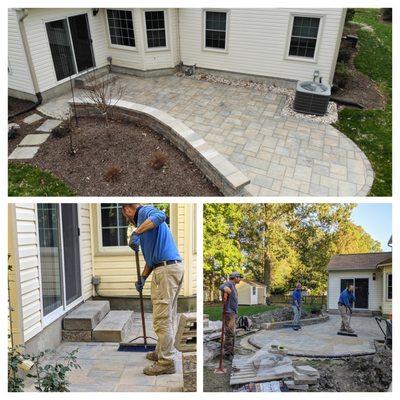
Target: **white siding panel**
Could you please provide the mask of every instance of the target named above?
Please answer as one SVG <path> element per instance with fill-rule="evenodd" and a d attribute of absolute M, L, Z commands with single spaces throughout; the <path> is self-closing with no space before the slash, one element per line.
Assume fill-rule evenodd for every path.
<path fill-rule="evenodd" d="M 180 9 L 179 21 L 180 27 L 181 57 L 184 64 L 195 64 L 199 67 L 294 80 L 307 80 L 312 79 L 314 70 L 319 70 L 325 82 L 329 81 L 336 52 L 336 46 L 341 34 L 342 24 L 342 9 L 285 9 L 272 8 L 268 9 L 233 9 L 229 11 L 228 47 L 226 52 L 203 50 L 203 9 Z M 316 62 L 294 60 L 286 58 L 290 32 L 290 22 L 292 14 L 322 16 Z"/>
<path fill-rule="evenodd" d="M 22 309 L 22 322 L 24 341 L 28 340 L 41 330 L 41 317 L 40 280 L 40 275 L 38 261 L 38 242 L 36 226 L 36 209 L 34 204 L 16 204 L 15 208 L 17 247 L 17 256 L 19 259 L 19 274 Z"/>
<path fill-rule="evenodd" d="M 30 73 L 19 28 L 17 13 L 15 9 L 9 8 L 8 11 L 8 61 L 10 70 L 8 74 L 8 87 L 12 89 L 35 95 L 35 92 Z"/>
<path fill-rule="evenodd" d="M 375 271 L 377 279 L 373 280 L 373 271 L 335 271 L 329 273 L 328 284 L 328 309 L 337 309 L 337 304 L 340 293 L 340 283 L 341 279 L 352 278 L 369 278 L 369 306 L 368 310 L 373 311 L 380 311 L 382 304 L 382 286 L 382 275 L 380 271 Z"/>

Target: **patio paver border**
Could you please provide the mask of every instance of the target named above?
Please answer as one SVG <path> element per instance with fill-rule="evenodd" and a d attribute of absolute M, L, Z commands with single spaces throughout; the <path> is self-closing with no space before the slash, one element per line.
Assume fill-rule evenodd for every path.
<path fill-rule="evenodd" d="M 235 166 L 211 146 L 198 134 L 178 119 L 165 112 L 155 108 L 129 101 L 112 99 L 110 104 L 115 104 L 113 107 L 123 114 L 123 117 L 128 121 L 145 123 L 158 133 L 164 136 L 178 148 L 185 153 L 204 174 L 225 196 L 244 196 L 249 195 L 245 187 L 250 183 L 250 179 L 245 175 Z M 100 115 L 99 111 L 95 108 L 93 100 L 88 99 L 75 99 L 76 112 L 79 116 L 81 110 L 84 109 L 86 115 Z M 72 98 L 68 103 L 72 105 Z"/>

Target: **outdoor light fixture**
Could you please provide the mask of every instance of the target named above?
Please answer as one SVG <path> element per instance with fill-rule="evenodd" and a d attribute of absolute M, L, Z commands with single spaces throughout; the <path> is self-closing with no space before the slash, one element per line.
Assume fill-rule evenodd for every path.
<path fill-rule="evenodd" d="M 376 275 L 375 271 L 372 275 L 373 280 L 375 281 L 376 279 Z"/>
<path fill-rule="evenodd" d="M 96 16 L 98 14 L 99 10 L 99 8 L 93 8 L 92 10 L 93 16 Z"/>

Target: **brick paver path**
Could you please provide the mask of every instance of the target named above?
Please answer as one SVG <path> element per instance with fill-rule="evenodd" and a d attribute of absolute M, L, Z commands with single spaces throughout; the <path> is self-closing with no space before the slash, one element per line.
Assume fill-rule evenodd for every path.
<path fill-rule="evenodd" d="M 281 116 L 281 110 L 285 101 L 284 96 L 276 94 L 174 76 L 151 78 L 141 78 L 125 75 L 120 76 L 127 88 L 124 99 L 160 109 L 179 119 L 199 134 L 225 156 L 251 179 L 251 184 L 246 188 L 253 196 L 356 196 L 367 195 L 373 181 L 373 173 L 370 163 L 362 151 L 343 134 L 331 126 Z M 41 106 L 40 111 L 56 117 L 66 109 L 70 94 L 61 97 Z"/>

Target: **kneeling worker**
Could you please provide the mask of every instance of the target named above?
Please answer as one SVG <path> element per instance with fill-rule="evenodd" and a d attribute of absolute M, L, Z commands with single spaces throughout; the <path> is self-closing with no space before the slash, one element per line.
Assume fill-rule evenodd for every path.
<path fill-rule="evenodd" d="M 224 352 L 224 356 L 230 358 L 234 356 L 234 352 L 236 329 L 236 321 L 238 313 L 238 294 L 236 286 L 240 281 L 243 277 L 240 273 L 236 272 L 232 272 L 229 276 L 229 280 L 221 285 L 219 289 L 225 294 L 226 293 L 228 297 L 227 298 L 225 313 L 224 318 L 225 333 Z"/>
<path fill-rule="evenodd" d="M 142 291 L 146 280 L 151 273 L 153 273 L 151 284 L 151 297 L 153 312 L 153 323 L 154 331 L 157 336 L 157 346 L 154 352 L 147 353 L 146 357 L 155 363 L 143 369 L 144 374 L 149 375 L 174 374 L 176 352 L 174 347 L 175 331 L 177 320 L 177 300 L 183 282 L 184 268 L 181 257 L 176 246 L 171 232 L 166 222 L 166 216 L 164 212 L 151 206 L 134 203 L 135 204 L 122 204 L 122 214 L 137 227 L 131 235 L 130 244 L 134 251 L 138 251 L 140 245 L 145 261 L 145 265 L 141 275 L 135 284 L 137 291 Z"/>
<path fill-rule="evenodd" d="M 350 327 L 349 320 L 349 315 L 352 314 L 352 309 L 355 302 L 354 289 L 354 285 L 349 285 L 346 289 L 341 292 L 338 302 L 338 307 L 341 317 L 341 326 L 340 331 L 350 333 L 354 333 L 354 330 Z M 348 315 L 347 310 L 349 311 Z"/>

